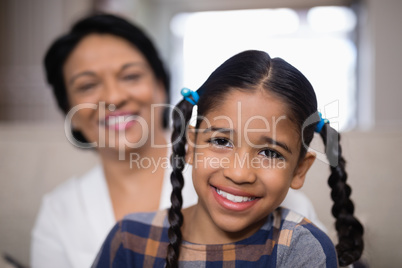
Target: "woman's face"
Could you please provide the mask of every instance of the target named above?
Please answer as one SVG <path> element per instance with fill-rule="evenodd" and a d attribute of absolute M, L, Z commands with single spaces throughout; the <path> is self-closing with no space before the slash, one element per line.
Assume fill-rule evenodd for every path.
<path fill-rule="evenodd" d="M 199 217 L 194 221 L 211 235 L 210 240 L 201 242 L 211 243 L 215 241 L 226 242 L 234 242 L 226 239 L 231 238 L 235 240 L 247 237 L 256 231 L 265 221 L 267 216 L 282 203 L 290 187 L 297 189 L 303 185 L 306 172 L 315 159 L 310 153 L 299 161 L 300 147 L 300 137 L 293 123 L 287 116 L 285 104 L 275 97 L 261 90 L 251 93 L 247 93 L 233 90 L 225 99 L 219 107 L 208 113 L 202 121 L 196 135 L 190 133 L 190 144 L 188 154 L 189 162 L 193 167 L 193 183 L 199 197 L 199 202 L 196 208 Z"/>
<path fill-rule="evenodd" d="M 162 118 L 161 113 L 162 107 L 156 107 L 152 105 L 165 103 L 166 97 L 163 84 L 157 80 L 149 64 L 141 52 L 125 39 L 107 34 L 91 34 L 81 40 L 66 61 L 63 70 L 68 99 L 71 109 L 69 114 L 72 115 L 72 125 L 73 129 L 81 131 L 89 142 L 96 142 L 96 146 L 99 150 L 106 148 L 125 151 L 130 148 L 140 147 L 150 142 L 150 129 L 153 133 L 162 132 Z"/>

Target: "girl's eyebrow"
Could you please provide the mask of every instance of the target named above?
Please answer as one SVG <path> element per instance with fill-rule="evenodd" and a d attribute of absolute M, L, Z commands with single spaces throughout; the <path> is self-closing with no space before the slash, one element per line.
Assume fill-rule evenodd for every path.
<path fill-rule="evenodd" d="M 262 139 L 263 140 L 268 143 L 272 145 L 276 145 L 282 148 L 291 154 L 292 154 L 292 152 L 288 146 L 284 143 L 277 141 L 272 138 L 267 136 L 263 136 Z"/>
<path fill-rule="evenodd" d="M 235 130 L 228 128 L 223 128 L 217 127 L 211 126 L 213 127 L 206 128 L 203 132 L 203 133 L 212 132 L 229 133 L 234 133 L 235 131 Z"/>

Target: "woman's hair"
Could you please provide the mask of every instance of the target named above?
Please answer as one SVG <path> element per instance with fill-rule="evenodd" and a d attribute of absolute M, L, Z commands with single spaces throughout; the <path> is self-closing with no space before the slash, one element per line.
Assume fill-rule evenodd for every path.
<path fill-rule="evenodd" d="M 300 159 L 304 158 L 308 147 L 314 135 L 316 124 L 320 119 L 317 110 L 317 102 L 315 93 L 309 81 L 299 70 L 280 58 L 271 58 L 266 52 L 251 50 L 239 53 L 226 61 L 213 72 L 206 81 L 197 91 L 199 97 L 198 104 L 198 114 L 201 118 L 214 109 L 218 109 L 219 105 L 231 91 L 236 90 L 251 92 L 262 88 L 282 100 L 287 106 L 288 116 L 300 131 Z M 331 163 L 337 163 L 336 167 L 331 165 L 331 174 L 328 180 L 328 184 L 332 189 L 331 196 L 334 202 L 332 213 L 336 220 L 335 226 L 338 234 L 339 244 L 336 246 L 339 264 L 343 266 L 350 264 L 359 259 L 363 250 L 363 226 L 354 216 L 354 205 L 350 199 L 351 187 L 346 183 L 347 175 L 345 169 L 345 162 L 339 142 L 339 133 L 326 123 L 320 133 L 326 147 L 326 154 Z M 168 234 L 170 241 L 166 260 L 168 267 L 177 267 L 182 237 L 180 229 L 183 222 L 183 217 L 181 213 L 182 203 L 181 189 L 183 188 L 183 178 L 182 171 L 184 167 L 184 159 L 186 152 L 185 146 L 187 141 L 185 133 L 187 124 L 191 116 L 192 106 L 188 101 L 183 100 L 177 104 L 173 114 L 172 155 L 172 162 L 173 170 L 171 174 L 171 181 L 173 188 L 171 199 L 172 204 L 168 214 L 170 225 Z M 314 123 L 305 126 L 306 121 L 313 119 Z M 198 128 L 201 120 L 199 119 L 195 127 Z"/>
<path fill-rule="evenodd" d="M 168 100 L 169 97 L 170 78 L 156 49 L 149 37 L 138 27 L 124 19 L 111 14 L 96 14 L 84 18 L 76 22 L 68 33 L 56 39 L 51 45 L 47 51 L 44 60 L 44 65 L 46 73 L 46 77 L 48 82 L 51 86 L 59 107 L 66 115 L 71 107 L 68 100 L 63 71 L 63 67 L 67 59 L 72 52 L 81 40 L 87 36 L 94 33 L 103 34 L 110 34 L 124 39 L 129 42 L 142 53 L 150 65 L 153 72 L 156 78 L 163 83 Z M 77 131 L 73 131 L 75 138 L 81 142 L 87 142 L 81 133 Z M 165 110 L 163 125 L 166 128 L 168 124 L 168 114 Z"/>

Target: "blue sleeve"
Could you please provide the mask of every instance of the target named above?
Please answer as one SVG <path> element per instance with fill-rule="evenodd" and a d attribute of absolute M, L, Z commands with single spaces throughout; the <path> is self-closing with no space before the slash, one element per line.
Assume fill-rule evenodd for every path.
<path fill-rule="evenodd" d="M 308 224 L 299 225 L 293 230 L 290 245 L 289 247 L 278 248 L 279 259 L 278 257 L 277 267 L 322 267 L 333 268 L 338 267 L 337 257 L 335 248 L 332 242 L 328 236 L 314 225 L 310 223 Z"/>
<path fill-rule="evenodd" d="M 303 227 L 310 231 L 310 233 L 320 244 L 322 249 L 325 256 L 325 259 L 326 267 L 338 267 L 338 260 L 335 247 L 334 245 L 328 236 L 322 231 L 316 227 L 312 224 L 310 224 L 303 226 Z"/>
<path fill-rule="evenodd" d="M 118 222 L 112 229 L 108 235 L 101 248 L 91 268 L 110 268 L 115 267 L 114 263 L 117 256 L 122 247 L 121 228 L 122 223 Z"/>

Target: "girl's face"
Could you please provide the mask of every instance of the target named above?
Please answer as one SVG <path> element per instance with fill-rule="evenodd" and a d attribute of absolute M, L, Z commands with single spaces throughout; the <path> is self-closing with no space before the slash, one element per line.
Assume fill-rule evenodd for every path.
<path fill-rule="evenodd" d="M 300 145 L 300 136 L 294 125 L 289 119 L 286 112 L 286 105 L 277 98 L 263 90 L 259 90 L 249 93 L 233 90 L 225 99 L 218 108 L 208 113 L 201 123 L 196 135 L 189 130 L 189 140 L 188 161 L 193 167 L 193 183 L 199 197 L 199 201 L 195 209 L 196 213 L 194 223 L 203 230 L 208 230 L 198 242 L 209 243 L 217 243 L 232 242 L 247 237 L 259 229 L 265 221 L 267 216 L 277 208 L 284 199 L 290 187 L 297 189 L 303 186 L 306 172 L 314 161 L 314 156 L 309 153 L 299 161 Z"/>
<path fill-rule="evenodd" d="M 84 38 L 71 53 L 66 62 L 63 69 L 69 103 L 73 113 L 72 122 L 74 129 L 81 131 L 88 141 L 97 143 L 98 148 L 126 149 L 128 145 L 133 146 L 149 140 L 148 134 L 152 123 L 155 131 L 161 131 L 161 107 L 152 111 L 152 104 L 164 103 L 166 98 L 162 83 L 157 80 L 148 62 L 139 50 L 123 38 L 107 34 L 91 34 Z"/>

